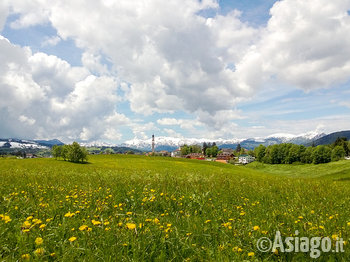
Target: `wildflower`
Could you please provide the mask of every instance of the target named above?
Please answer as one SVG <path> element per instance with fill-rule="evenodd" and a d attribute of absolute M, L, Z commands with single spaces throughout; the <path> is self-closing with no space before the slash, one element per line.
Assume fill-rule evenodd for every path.
<path fill-rule="evenodd" d="M 320 229 L 324 229 L 324 226 L 319 226 Z"/>
<path fill-rule="evenodd" d="M 34 253 L 35 255 L 40 256 L 44 254 L 44 249 L 43 248 L 39 248 L 35 250 Z"/>
<path fill-rule="evenodd" d="M 136 224 L 132 223 L 126 223 L 126 227 L 131 230 L 132 230 L 136 228 Z"/>
<path fill-rule="evenodd" d="M 303 219 L 303 216 L 299 216 L 298 219 Z"/>
<path fill-rule="evenodd" d="M 96 225 L 100 225 L 102 223 L 100 221 L 92 220 L 91 219 L 92 224 L 96 226 Z"/>
<path fill-rule="evenodd" d="M 64 215 L 66 217 L 72 217 L 76 214 L 75 213 L 71 213 L 69 212 Z"/>
<path fill-rule="evenodd" d="M 118 225 L 120 227 L 124 224 L 121 222 L 119 222 Z"/>
<path fill-rule="evenodd" d="M 37 237 L 35 240 L 35 244 L 38 246 L 42 244 L 43 244 L 43 239 L 41 237 Z"/>
<path fill-rule="evenodd" d="M 145 222 L 151 222 L 153 220 L 151 219 L 145 219 Z M 349 223 L 350 225 L 350 222 Z"/>
<path fill-rule="evenodd" d="M 154 221 L 155 224 L 158 224 L 159 223 L 159 219 L 155 218 Z"/>
<path fill-rule="evenodd" d="M 11 216 L 6 215 L 4 216 L 3 216 L 2 220 L 6 221 L 5 222 L 5 224 L 12 221 L 13 220 L 9 217 Z"/>
<path fill-rule="evenodd" d="M 68 239 L 70 242 L 74 242 L 77 238 L 74 236 L 73 236 Z"/>
<path fill-rule="evenodd" d="M 275 255 L 278 255 L 279 252 L 278 249 L 274 249 L 273 252 Z"/>
<path fill-rule="evenodd" d="M 28 254 L 24 254 L 20 257 L 24 260 L 29 260 L 30 259 L 30 255 Z"/>
<path fill-rule="evenodd" d="M 256 254 L 253 252 L 249 252 L 248 255 L 248 257 L 252 257 Z"/>
<path fill-rule="evenodd" d="M 193 234 L 191 233 L 186 233 L 186 236 L 191 236 Z"/>
<path fill-rule="evenodd" d="M 110 223 L 111 222 L 107 221 L 103 223 L 105 226 L 109 225 Z"/>
<path fill-rule="evenodd" d="M 33 216 L 29 216 L 25 219 L 28 220 L 34 219 L 33 218 Z"/>
<path fill-rule="evenodd" d="M 127 212 L 126 215 L 132 215 L 132 212 Z"/>
<path fill-rule="evenodd" d="M 337 240 L 338 239 L 338 235 L 337 234 L 333 234 L 332 237 L 333 240 Z"/>
<path fill-rule="evenodd" d="M 241 213 L 240 211 L 240 215 L 243 216 L 246 214 L 243 210 Z"/>
<path fill-rule="evenodd" d="M 55 257 L 56 255 L 54 252 L 50 254 L 50 257 Z"/>
<path fill-rule="evenodd" d="M 83 225 L 78 228 L 80 229 L 78 230 L 83 231 L 88 229 L 88 226 L 87 225 Z"/>
<path fill-rule="evenodd" d="M 109 231 L 111 228 L 110 227 L 106 227 L 105 230 L 105 231 Z"/>
<path fill-rule="evenodd" d="M 333 216 L 331 216 L 330 215 L 329 220 L 331 220 L 335 217 Z"/>
<path fill-rule="evenodd" d="M 42 230 L 44 230 L 44 229 L 46 226 L 46 224 L 42 224 L 38 227 Z"/>
<path fill-rule="evenodd" d="M 311 214 L 314 214 L 315 213 L 314 210 L 311 210 Z"/>
<path fill-rule="evenodd" d="M 212 221 L 210 220 L 206 220 L 205 223 L 210 223 Z"/>
<path fill-rule="evenodd" d="M 255 231 L 259 230 L 261 228 L 258 226 L 254 226 L 253 229 Z"/>
<path fill-rule="evenodd" d="M 350 222 L 348 222 L 347 225 L 350 226 Z"/>

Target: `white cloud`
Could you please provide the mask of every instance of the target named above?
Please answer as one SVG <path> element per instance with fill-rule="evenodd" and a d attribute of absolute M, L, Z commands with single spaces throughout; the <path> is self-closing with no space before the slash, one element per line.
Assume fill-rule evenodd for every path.
<path fill-rule="evenodd" d="M 1 136 L 14 136 L 30 138 L 51 138 L 56 137 L 66 140 L 93 140 L 102 138 L 116 141 L 121 138 L 119 128 L 130 120 L 124 115 L 116 112 L 116 106 L 119 100 L 117 93 L 118 85 L 116 80 L 112 77 L 91 75 L 89 71 L 80 67 L 73 67 L 65 61 L 54 56 L 50 56 L 43 53 L 37 53 L 33 54 L 29 48 L 21 48 L 10 43 L 7 39 L 0 37 L 0 49 L 4 51 L 0 53 L 0 117 L 2 124 L 0 130 Z"/>
<path fill-rule="evenodd" d="M 7 0 L 4 0 L 0 2 L 0 32 L 1 32 L 4 26 L 9 12 Z"/>
<path fill-rule="evenodd" d="M 305 90 L 309 90 L 317 88 L 328 87 L 345 81 L 349 79 L 350 69 L 350 52 L 348 47 L 350 43 L 350 18 L 347 12 L 350 7 L 350 1 L 346 0 L 331 1 L 309 0 L 311 1 L 293 0 L 286 0 L 277 2 L 270 11 L 271 17 L 262 35 L 261 41 L 256 44 L 256 48 L 246 54 L 246 57 L 239 64 L 237 72 L 245 74 L 248 72 L 253 72 L 256 79 L 263 81 L 267 77 L 272 77 L 277 78 L 284 83 L 299 87 Z"/>
<path fill-rule="evenodd" d="M 51 37 L 46 37 L 42 44 L 40 45 L 44 47 L 47 46 L 56 46 L 61 40 L 61 38 L 57 36 L 53 36 Z"/>

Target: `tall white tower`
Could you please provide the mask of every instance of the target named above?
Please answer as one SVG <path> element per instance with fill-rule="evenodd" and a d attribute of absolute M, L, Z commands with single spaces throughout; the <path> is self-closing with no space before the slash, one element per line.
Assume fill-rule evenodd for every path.
<path fill-rule="evenodd" d="M 154 133 L 152 136 L 152 153 L 156 152 L 155 151 L 155 144 Z"/>

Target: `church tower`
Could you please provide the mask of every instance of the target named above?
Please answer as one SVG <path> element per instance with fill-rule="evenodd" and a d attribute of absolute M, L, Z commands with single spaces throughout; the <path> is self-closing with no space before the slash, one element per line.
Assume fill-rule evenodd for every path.
<path fill-rule="evenodd" d="M 156 152 L 155 151 L 155 144 L 154 133 L 152 136 L 152 153 Z"/>

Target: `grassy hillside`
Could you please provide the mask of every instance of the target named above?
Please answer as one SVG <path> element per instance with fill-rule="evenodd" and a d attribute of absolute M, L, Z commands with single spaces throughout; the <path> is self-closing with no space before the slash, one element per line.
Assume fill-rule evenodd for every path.
<path fill-rule="evenodd" d="M 255 246 L 260 237 L 274 238 L 276 230 L 280 230 L 283 236 L 289 236 L 299 230 L 299 236 L 342 237 L 348 241 L 350 226 L 350 181 L 335 179 L 322 179 L 332 175 L 329 169 L 348 172 L 350 162 L 333 163 L 323 166 L 297 166 L 294 172 L 283 166 L 256 166 L 242 167 L 202 161 L 155 157 L 106 155 L 90 157 L 90 164 L 76 164 L 50 159 L 0 159 L 0 254 L 1 260 L 10 261 L 23 260 L 27 258 L 48 261 L 81 261 L 166 261 L 241 261 L 245 260 L 286 261 L 301 261 L 310 259 L 309 253 L 262 253 Z M 350 260 L 350 252 L 345 246 L 345 253 L 326 253 L 321 256 L 322 261 L 334 260 L 345 261 Z"/>
<path fill-rule="evenodd" d="M 271 165 L 258 162 L 254 162 L 246 166 L 254 170 L 278 176 L 285 176 L 293 178 L 315 178 L 337 180 L 350 180 L 350 160 L 343 160 L 341 161 L 333 162 L 325 164 L 313 165 L 315 164 L 290 165 L 291 164 L 275 165 Z"/>

